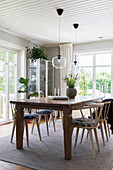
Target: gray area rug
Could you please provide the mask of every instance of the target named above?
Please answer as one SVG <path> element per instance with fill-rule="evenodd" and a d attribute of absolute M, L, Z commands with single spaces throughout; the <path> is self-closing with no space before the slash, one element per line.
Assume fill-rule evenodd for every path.
<path fill-rule="evenodd" d="M 78 144 L 76 148 L 74 148 L 75 134 L 75 129 L 73 133 L 72 150 L 72 160 L 68 161 L 64 159 L 63 135 L 62 125 L 60 120 L 56 121 L 57 130 L 55 133 L 51 124 L 50 130 L 50 134 L 49 138 L 46 134 L 46 129 L 45 124 L 41 124 L 41 132 L 43 141 L 41 142 L 38 135 L 36 127 L 35 126 L 34 133 L 35 134 L 29 134 L 30 138 L 30 148 L 26 147 L 26 140 L 24 137 L 24 149 L 20 150 L 16 150 L 15 140 L 15 136 L 14 139 L 13 144 L 10 143 L 10 136 L 5 137 L 0 139 L 0 159 L 6 161 L 28 167 L 33 169 L 40 170 L 111 170 L 113 166 L 113 136 L 112 134 L 107 143 L 106 141 L 106 146 L 103 147 L 102 142 L 102 141 L 99 130 L 98 131 L 99 135 L 100 149 L 101 149 L 100 154 L 97 150 L 96 142 L 95 145 L 96 155 L 96 159 L 93 159 L 92 150 L 90 140 L 89 138 L 86 138 L 86 132 L 82 144 L 80 144 L 80 136 L 79 134 Z M 29 131 L 30 132 L 31 128 Z"/>

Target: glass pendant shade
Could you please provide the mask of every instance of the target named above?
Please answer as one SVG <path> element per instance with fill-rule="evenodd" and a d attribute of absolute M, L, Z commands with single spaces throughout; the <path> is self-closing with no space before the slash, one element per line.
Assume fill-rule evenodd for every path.
<path fill-rule="evenodd" d="M 75 75 L 78 73 L 78 65 L 73 62 L 72 64 L 71 62 L 70 68 L 70 72 Z"/>
<path fill-rule="evenodd" d="M 53 58 L 52 61 L 52 66 L 56 68 L 57 69 L 63 69 L 66 65 L 66 60 L 62 55 L 61 57 L 60 50 L 60 17 L 62 14 L 64 10 L 60 8 L 56 10 L 58 15 L 59 15 L 59 42 L 58 51 L 58 55 Z"/>
<path fill-rule="evenodd" d="M 73 63 L 71 63 L 70 67 L 70 71 L 71 73 L 76 75 L 77 73 L 78 75 L 78 69 L 79 67 L 77 61 L 77 57 L 76 59 L 77 56 L 75 54 L 75 59 Z M 76 24 L 73 24 L 73 26 L 75 30 L 75 43 L 77 43 L 77 39 L 76 30 L 78 28 L 79 24 L 78 23 L 74 23 Z"/>
<path fill-rule="evenodd" d="M 66 65 L 66 60 L 63 56 L 59 57 L 57 56 L 52 59 L 52 63 L 53 67 L 55 67 L 57 69 L 63 69 Z"/>

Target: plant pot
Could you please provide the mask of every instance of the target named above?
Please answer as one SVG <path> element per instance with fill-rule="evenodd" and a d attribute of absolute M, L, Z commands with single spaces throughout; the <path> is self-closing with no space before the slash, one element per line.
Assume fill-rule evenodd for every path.
<path fill-rule="evenodd" d="M 66 95 L 71 99 L 75 98 L 75 97 L 77 94 L 77 90 L 74 88 L 67 88 L 66 91 Z"/>

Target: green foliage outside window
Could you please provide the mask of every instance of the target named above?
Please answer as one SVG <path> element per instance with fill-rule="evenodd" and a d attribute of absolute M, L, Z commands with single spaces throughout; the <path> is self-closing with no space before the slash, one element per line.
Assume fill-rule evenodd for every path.
<path fill-rule="evenodd" d="M 96 74 L 96 90 L 100 91 L 99 90 L 104 93 L 111 93 L 111 75 L 105 72 L 101 72 L 101 73 Z M 89 90 L 92 89 L 93 89 L 93 80 L 90 73 L 86 72 L 83 68 L 80 73 L 79 89 L 80 89 L 79 95 L 83 95 L 85 96 L 87 95 Z M 103 87 L 103 92 L 102 89 L 102 85 Z"/>
<path fill-rule="evenodd" d="M 111 93 L 111 75 L 105 72 L 101 72 L 103 73 L 96 74 L 96 89 L 99 90 L 99 85 L 101 85 L 102 86 L 103 84 L 103 92 Z M 101 88 L 100 91 L 102 90 Z"/>
<path fill-rule="evenodd" d="M 0 72 L 0 92 L 1 92 L 5 93 L 6 87 L 5 74 L 5 65 L 6 59 L 6 55 L 5 51 L 0 51 L 0 60 L 1 64 L 4 63 L 3 66 L 3 70 L 1 67 Z"/>
<path fill-rule="evenodd" d="M 81 71 L 80 69 L 80 75 L 79 88 L 80 91 L 79 94 L 80 95 L 86 96 L 88 92 L 88 89 L 92 89 L 92 78 L 90 73 L 85 71 L 83 68 Z"/>

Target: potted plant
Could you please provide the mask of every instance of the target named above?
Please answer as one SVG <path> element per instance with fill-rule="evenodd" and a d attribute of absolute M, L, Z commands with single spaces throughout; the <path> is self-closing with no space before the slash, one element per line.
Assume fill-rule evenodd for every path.
<path fill-rule="evenodd" d="M 45 53 L 43 49 L 38 47 L 37 45 L 34 45 L 33 48 L 30 48 L 26 47 L 27 51 L 29 55 L 29 57 L 32 61 L 36 61 L 38 59 L 42 59 L 47 60 L 48 58 L 48 57 Z"/>
<path fill-rule="evenodd" d="M 77 82 L 78 78 L 78 73 L 76 76 L 72 74 L 68 74 L 70 75 L 66 75 L 63 79 L 65 83 L 66 81 L 66 85 L 69 87 L 66 89 L 66 95 L 70 98 L 74 98 L 77 94 L 77 89 L 76 91 L 75 86 Z"/>
<path fill-rule="evenodd" d="M 33 90 L 31 86 L 29 84 L 29 79 L 27 76 L 26 78 L 20 77 L 19 80 L 18 80 L 21 85 L 18 87 L 18 93 L 26 93 L 26 98 L 28 99 L 32 96 L 38 97 L 39 93 L 38 95 L 38 92 L 34 91 Z"/>

